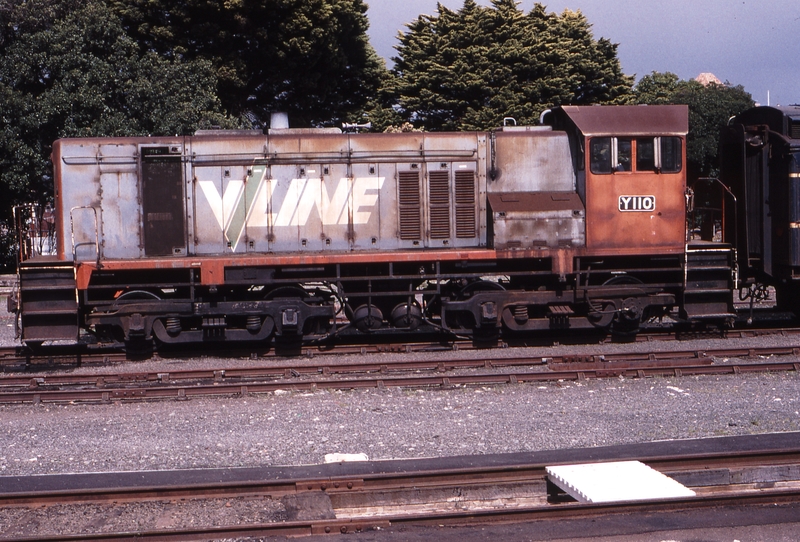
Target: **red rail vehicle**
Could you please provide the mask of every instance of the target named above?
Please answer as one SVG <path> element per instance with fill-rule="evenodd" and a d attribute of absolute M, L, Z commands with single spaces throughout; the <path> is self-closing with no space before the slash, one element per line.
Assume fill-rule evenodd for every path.
<path fill-rule="evenodd" d="M 355 134 L 325 129 L 281 129 L 268 132 L 210 131 L 184 137 L 64 139 L 54 143 L 56 255 L 27 258 L 19 263 L 20 289 L 16 305 L 22 342 L 31 345 L 90 336 L 97 341 L 124 342 L 130 347 L 175 343 L 317 341 L 355 336 L 431 331 L 485 338 L 553 329 L 594 329 L 627 334 L 664 317 L 682 323 L 725 322 L 733 318 L 732 292 L 738 287 L 736 246 L 719 240 L 690 240 L 687 228 L 686 138 L 689 117 L 686 106 L 596 106 L 557 108 L 543 113 L 541 127 L 504 127 L 490 132 Z"/>

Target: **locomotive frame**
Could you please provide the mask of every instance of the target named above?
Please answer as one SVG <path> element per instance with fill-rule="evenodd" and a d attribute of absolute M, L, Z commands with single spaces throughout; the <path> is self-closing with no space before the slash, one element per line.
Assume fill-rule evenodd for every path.
<path fill-rule="evenodd" d="M 177 138 L 114 138 L 58 140 L 53 149 L 58 254 L 20 260 L 17 311 L 21 341 L 32 346 L 54 340 L 114 342 L 139 350 L 150 345 L 216 342 L 296 343 L 427 331 L 490 340 L 502 333 L 517 334 L 558 329 L 594 329 L 626 335 L 663 316 L 689 324 L 706 321 L 723 324 L 733 319 L 732 291 L 738 286 L 736 248 L 729 243 L 688 240 L 685 139 L 689 124 L 686 106 L 568 106 L 546 112 L 539 127 L 506 127 L 494 131 L 442 134 L 346 134 L 324 130 L 271 130 L 267 133 L 215 131 Z"/>

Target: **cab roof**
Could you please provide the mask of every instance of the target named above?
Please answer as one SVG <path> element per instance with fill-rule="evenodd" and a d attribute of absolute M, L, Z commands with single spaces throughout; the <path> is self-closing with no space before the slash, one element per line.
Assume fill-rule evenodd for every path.
<path fill-rule="evenodd" d="M 583 135 L 587 137 L 598 136 L 652 136 L 662 135 L 685 136 L 688 132 L 688 105 L 620 105 L 618 106 L 563 106 L 559 108 L 567 116 Z"/>

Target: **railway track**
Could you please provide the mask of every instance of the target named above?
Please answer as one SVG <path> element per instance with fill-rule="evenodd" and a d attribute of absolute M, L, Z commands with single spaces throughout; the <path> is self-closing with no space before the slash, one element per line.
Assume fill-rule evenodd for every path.
<path fill-rule="evenodd" d="M 33 483 L 23 478 L 8 482 L 9 489 L 0 494 L 0 512 L 58 507 L 53 517 L 99 514 L 121 517 L 132 503 L 149 502 L 173 511 L 178 501 L 187 515 L 207 509 L 210 502 L 231 503 L 233 499 L 278 503 L 301 511 L 288 515 L 277 515 L 269 521 L 254 522 L 245 517 L 232 517 L 223 525 L 198 524 L 190 528 L 159 529 L 143 524 L 133 532 L 110 532 L 94 519 L 95 529 L 73 532 L 67 527 L 48 525 L 49 533 L 19 540 L 186 540 L 231 538 L 251 536 L 304 536 L 417 527 L 452 527 L 583 519 L 592 521 L 612 515 L 659 514 L 703 510 L 709 515 L 722 508 L 737 506 L 737 513 L 759 507 L 796 506 L 800 501 L 800 443 L 793 434 L 760 436 L 780 442 L 780 446 L 763 448 L 749 447 L 710 451 L 702 440 L 681 447 L 681 443 L 666 444 L 667 453 L 650 452 L 639 458 L 626 453 L 625 459 L 635 458 L 695 490 L 696 497 L 604 504 L 581 504 L 561 498 L 547 482 L 545 466 L 570 463 L 575 451 L 559 452 L 561 459 L 551 463 L 531 461 L 533 454 L 364 464 L 339 464 L 227 474 L 228 481 L 209 481 L 206 472 L 121 473 L 104 477 L 55 476 Z M 598 458 L 592 462 L 613 460 L 605 449 L 588 452 Z M 18 490 L 26 484 L 45 486 L 34 491 Z M 11 525 L 9 532 L 24 529 L 23 525 Z M 741 437 L 729 441 L 742 444 Z M 17 514 L 22 524 L 25 514 Z"/>
<path fill-rule="evenodd" d="M 0 377 L 0 403 L 108 402 L 142 400 L 185 400 L 193 397 L 232 396 L 275 392 L 279 390 L 310 391 L 326 389 L 443 388 L 458 386 L 568 381 L 617 377 L 634 378 L 737 374 L 792 371 L 800 373 L 800 346 L 671 351 L 570 356 L 499 357 L 484 359 L 468 357 L 446 359 L 431 357 L 414 360 L 376 360 L 372 357 L 359 362 L 343 362 L 335 357 L 273 360 L 254 363 L 251 367 L 145 372 L 112 372 L 87 374 L 51 373 L 27 374 Z M 752 362 L 714 362 L 726 358 L 762 358 Z M 792 359 L 778 360 L 772 358 L 783 356 Z"/>
<path fill-rule="evenodd" d="M 123 345 L 69 344 L 56 344 L 41 346 L 34 350 L 19 345 L 11 346 L 0 346 L 0 368 L 7 371 L 42 367 L 95 366 L 151 359 L 168 359 L 176 357 L 216 355 L 228 357 L 248 357 L 254 359 L 310 358 L 320 355 L 339 355 L 397 353 L 404 354 L 437 352 L 468 351 L 478 349 L 489 351 L 495 348 L 558 346 L 564 344 L 610 344 L 616 340 L 611 336 L 602 334 L 580 335 L 571 334 L 557 335 L 547 333 L 540 336 L 518 337 L 495 343 L 477 344 L 468 339 L 456 338 L 421 338 L 414 342 L 377 342 L 333 345 L 329 344 L 306 345 L 288 350 L 256 345 L 240 347 L 222 346 L 217 351 L 212 343 L 196 347 L 189 346 L 179 350 L 168 348 L 161 351 L 125 353 Z M 772 336 L 792 337 L 800 335 L 800 326 L 786 327 L 787 319 L 767 316 L 772 313 L 765 313 L 758 318 L 758 325 L 724 330 L 643 330 L 629 340 L 633 342 L 645 344 L 666 341 L 680 341 L 698 339 L 733 339 Z M 740 320 L 746 320 L 747 311 L 743 311 Z"/>

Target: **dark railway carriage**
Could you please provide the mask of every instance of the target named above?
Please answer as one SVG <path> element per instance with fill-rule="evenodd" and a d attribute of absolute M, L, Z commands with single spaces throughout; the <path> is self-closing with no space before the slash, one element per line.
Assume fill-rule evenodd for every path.
<path fill-rule="evenodd" d="M 685 153 L 688 114 L 686 106 L 561 107 L 545 113 L 542 127 L 507 127 L 486 133 L 347 134 L 326 130 L 272 130 L 268 133 L 212 131 L 190 137 L 66 139 L 53 144 L 58 255 L 21 261 L 18 316 L 22 341 L 31 344 L 60 339 L 77 340 L 82 333 L 134 345 L 236 341 L 294 341 L 425 330 L 485 337 L 536 330 L 598 328 L 627 334 L 664 315 L 683 321 L 730 319 L 734 249 L 725 243 L 687 243 Z"/>
<path fill-rule="evenodd" d="M 724 230 L 725 238 L 738 246 L 739 266 L 743 282 L 753 291 L 761 291 L 765 285 L 775 285 L 779 307 L 798 313 L 800 305 L 800 106 L 781 107 L 757 107 L 744 112 L 731 120 L 721 139 L 722 166 L 720 179 L 731 191 L 718 199 L 725 225 Z"/>

